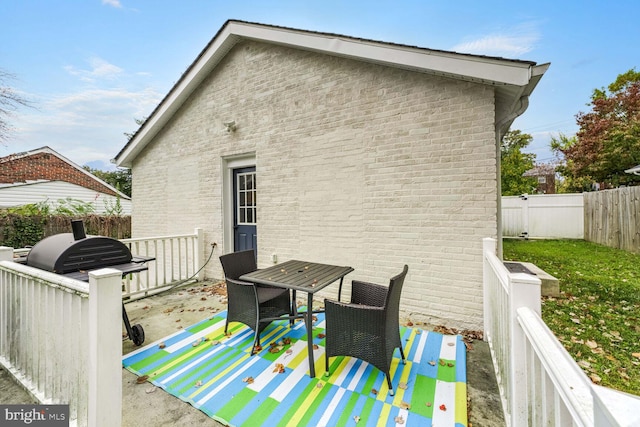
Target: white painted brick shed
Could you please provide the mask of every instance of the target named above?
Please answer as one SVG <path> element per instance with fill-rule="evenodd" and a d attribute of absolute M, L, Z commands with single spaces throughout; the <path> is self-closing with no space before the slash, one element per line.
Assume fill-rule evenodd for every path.
<path fill-rule="evenodd" d="M 216 241 L 220 254 L 234 250 L 233 169 L 254 166 L 257 183 L 256 236 L 259 266 L 294 259 L 353 266 L 355 271 L 346 277 L 385 283 L 406 264 L 410 265 L 401 303 L 402 312 L 417 320 L 479 330 L 482 322 L 482 237 L 499 237 L 499 141 L 515 118 L 527 110 L 528 98 L 549 65 L 526 61 L 470 55 L 238 21 L 228 21 L 201 53 L 116 158 L 117 165 L 133 168 L 133 236 L 145 236 L 191 232 L 195 226 L 204 228 L 207 248 Z M 216 255 L 205 271 L 209 278 L 223 278 Z M 329 286 L 324 295 L 335 295 L 338 290 Z"/>

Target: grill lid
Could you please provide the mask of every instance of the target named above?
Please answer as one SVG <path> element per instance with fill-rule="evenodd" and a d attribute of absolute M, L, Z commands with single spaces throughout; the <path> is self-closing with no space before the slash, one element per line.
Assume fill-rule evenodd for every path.
<path fill-rule="evenodd" d="M 33 246 L 26 257 L 21 257 L 16 261 L 32 267 L 66 276 L 78 280 L 89 281 L 89 271 L 107 267 L 119 270 L 124 275 L 132 273 L 136 273 L 147 270 L 146 262 L 155 260 L 155 258 L 139 256 L 133 257 L 128 246 L 118 240 L 102 236 L 86 236 L 83 221 L 75 220 L 71 223 L 73 233 L 64 233 L 50 236 L 43 239 Z"/>
<path fill-rule="evenodd" d="M 98 269 L 105 267 L 132 262 L 132 256 L 128 247 L 118 240 L 101 236 L 88 236 L 77 241 L 72 233 L 63 233 L 44 238 L 34 245 L 27 256 L 26 264 L 32 267 L 60 274 Z"/>

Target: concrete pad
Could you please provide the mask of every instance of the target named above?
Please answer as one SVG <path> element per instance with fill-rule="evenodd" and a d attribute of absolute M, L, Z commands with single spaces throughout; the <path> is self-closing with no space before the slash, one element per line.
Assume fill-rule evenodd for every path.
<path fill-rule="evenodd" d="M 212 282 L 203 282 L 185 286 L 158 295 L 124 304 L 131 324 L 140 324 L 145 332 L 145 345 L 159 341 L 182 328 L 196 323 L 226 308 L 226 297 L 223 285 Z M 147 382 L 137 384 L 137 376 L 122 368 L 123 411 L 122 420 L 122 427 L 135 427 L 147 425 L 157 427 L 188 427 L 196 425 L 206 427 L 219 427 L 223 426 L 197 409 Z M 476 427 L 499 427 L 505 425 L 500 399 L 487 342 L 475 340 L 467 351 L 467 382 L 469 405 L 469 425 Z M 35 403 L 33 397 L 14 381 L 10 373 L 0 368 L 0 403 Z M 122 350 L 124 355 L 138 348 L 131 340 L 123 336 Z M 428 326 L 414 325 L 429 330 Z"/>
<path fill-rule="evenodd" d="M 131 324 L 140 324 L 145 332 L 145 341 L 142 346 L 159 341 L 182 328 L 190 326 L 213 315 L 226 308 L 226 298 L 224 285 L 219 285 L 213 282 L 204 282 L 182 287 L 154 296 L 124 304 Z M 224 426 L 197 409 L 148 382 L 138 384 L 136 375 L 123 368 L 122 372 L 123 396 L 123 412 L 122 427 L 155 426 L 177 427 L 184 426 Z M 131 340 L 123 338 L 123 355 L 139 348 Z"/>
<path fill-rule="evenodd" d="M 520 263 L 529 270 L 541 280 L 541 295 L 543 296 L 560 297 L 559 284 L 559 280 L 553 276 L 541 269 L 537 266 L 531 263 L 527 262 L 522 262 Z"/>

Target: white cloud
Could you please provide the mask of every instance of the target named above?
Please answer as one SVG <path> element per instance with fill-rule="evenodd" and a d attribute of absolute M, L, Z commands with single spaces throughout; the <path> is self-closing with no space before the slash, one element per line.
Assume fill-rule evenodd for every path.
<path fill-rule="evenodd" d="M 518 57 L 533 50 L 540 39 L 540 36 L 535 24 L 527 23 L 509 29 L 495 32 L 468 40 L 454 46 L 452 50 L 459 52 L 484 55 L 493 56 Z"/>
<path fill-rule="evenodd" d="M 86 82 L 93 82 L 98 79 L 112 80 L 118 77 L 123 71 L 121 68 L 99 57 L 93 57 L 88 60 L 90 66 L 90 70 L 78 69 L 72 66 L 68 66 L 64 67 L 66 71 L 75 76 L 79 77 Z"/>
<path fill-rule="evenodd" d="M 139 127 L 134 121 L 148 115 L 162 98 L 162 94 L 151 88 L 132 91 L 120 88 L 112 89 L 89 89 L 67 94 L 53 96 L 38 102 L 38 110 L 28 114 L 22 114 L 16 121 L 16 131 L 8 145 L 0 154 L 5 155 L 15 152 L 23 151 L 47 145 L 81 166 L 94 161 L 109 166 L 109 161 L 123 148 L 127 140 L 123 133 L 132 133 Z"/>
<path fill-rule="evenodd" d="M 122 6 L 120 2 L 120 0 L 102 0 L 102 4 L 103 4 L 118 8 L 122 8 Z"/>

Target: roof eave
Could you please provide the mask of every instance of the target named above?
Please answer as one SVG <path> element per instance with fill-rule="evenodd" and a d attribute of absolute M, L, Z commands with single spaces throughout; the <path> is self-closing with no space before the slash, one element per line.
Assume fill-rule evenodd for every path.
<path fill-rule="evenodd" d="M 529 97 L 532 93 L 549 67 L 549 63 L 538 65 L 531 65 L 528 70 L 528 79 L 526 84 L 521 86 L 508 86 L 497 88 L 496 113 L 496 131 L 499 139 L 507 132 L 514 120 L 525 112 L 529 104 Z M 501 100 L 499 100 L 501 94 L 503 95 Z"/>
<path fill-rule="evenodd" d="M 532 62 L 455 53 L 353 38 L 337 35 L 235 21 L 228 21 L 187 70 L 138 131 L 113 160 L 118 166 L 131 167 L 134 159 L 146 145 L 162 128 L 211 71 L 240 40 L 253 40 L 306 50 L 420 72 L 496 86 L 498 91 L 509 93 L 507 105 L 500 106 L 504 111 L 501 115 L 507 117 L 503 122 L 510 124 L 523 111 L 509 119 L 523 97 L 531 93 L 548 67 L 548 64 L 537 66 Z"/>

